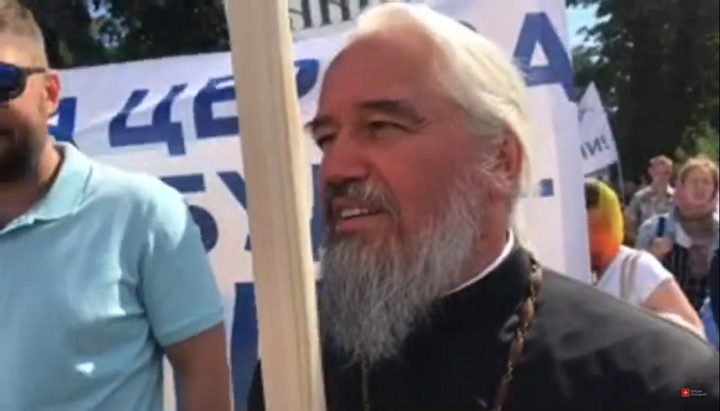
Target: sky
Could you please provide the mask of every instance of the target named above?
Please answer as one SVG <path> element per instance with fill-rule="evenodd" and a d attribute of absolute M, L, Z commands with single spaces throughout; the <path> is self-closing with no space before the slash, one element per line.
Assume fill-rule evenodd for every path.
<path fill-rule="evenodd" d="M 595 16 L 596 8 L 583 8 L 569 9 L 568 14 L 569 18 L 568 23 L 572 46 L 580 44 L 583 40 L 583 36 L 578 36 L 577 31 L 586 26 L 592 26 L 596 20 Z"/>

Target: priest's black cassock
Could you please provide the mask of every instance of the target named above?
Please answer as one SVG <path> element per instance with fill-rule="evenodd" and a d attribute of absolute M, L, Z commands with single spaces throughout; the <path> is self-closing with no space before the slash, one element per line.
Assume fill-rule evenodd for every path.
<path fill-rule="evenodd" d="M 719 401 L 719 358 L 716 350 L 686 330 L 564 276 L 545 270 L 533 320 L 527 333 L 523 354 L 515 369 L 503 411 L 543 410 L 606 411 L 622 410 L 645 411 L 718 410 Z M 348 365 L 348 358 L 328 347 L 323 350 L 324 374 L 328 411 L 478 411 L 491 409 L 495 394 L 506 366 L 511 341 L 518 322 L 518 307 L 527 298 L 531 275 L 530 255 L 521 248 L 515 248 L 506 260 L 483 279 L 447 297 L 438 304 L 432 322 L 409 337 L 399 358 L 373 366 L 368 379 L 369 404 L 363 404 L 361 365 Z M 249 397 L 248 411 L 264 410 L 262 384 L 258 365 Z M 682 389 L 691 389 L 692 397 L 682 397 Z"/>

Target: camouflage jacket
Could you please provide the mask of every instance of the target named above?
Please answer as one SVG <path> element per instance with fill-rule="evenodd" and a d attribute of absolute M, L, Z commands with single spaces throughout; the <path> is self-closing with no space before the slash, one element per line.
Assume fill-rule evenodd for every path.
<path fill-rule="evenodd" d="M 665 214 L 671 211 L 673 206 L 673 200 L 674 190 L 669 186 L 665 192 L 658 192 L 649 186 L 637 192 L 633 197 L 625 212 L 625 218 L 627 222 L 636 228 L 638 228 L 647 220 L 657 215 Z"/>

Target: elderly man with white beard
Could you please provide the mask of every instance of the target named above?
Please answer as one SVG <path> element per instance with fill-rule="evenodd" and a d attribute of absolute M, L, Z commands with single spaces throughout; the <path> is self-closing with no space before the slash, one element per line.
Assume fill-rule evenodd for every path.
<path fill-rule="evenodd" d="M 319 301 L 325 387 L 329 411 L 414 411 L 527 410 L 546 408 L 556 410 L 715 410 L 719 404 L 719 353 L 699 338 L 670 323 L 562 275 L 542 269 L 514 235 L 512 215 L 527 176 L 529 127 L 524 81 L 509 59 L 487 40 L 462 25 L 423 6 L 392 3 L 373 8 L 361 16 L 346 45 L 331 64 L 323 82 L 317 115 L 307 126 L 323 153 L 321 170 L 328 234 L 321 266 Z M 259 364 L 249 396 L 249 411 L 264 410 L 261 369 Z M 682 398 L 686 388 L 693 398 Z"/>

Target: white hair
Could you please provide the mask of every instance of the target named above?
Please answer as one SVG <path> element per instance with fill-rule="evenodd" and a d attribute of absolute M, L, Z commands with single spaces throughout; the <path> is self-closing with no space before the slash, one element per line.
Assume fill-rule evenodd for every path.
<path fill-rule="evenodd" d="M 415 33 L 427 38 L 435 52 L 432 57 L 440 85 L 452 99 L 467 111 L 471 129 L 490 146 L 497 148 L 512 134 L 517 138 L 523 150 L 523 167 L 520 181 L 512 182 L 516 201 L 530 183 L 530 131 L 525 83 L 521 74 L 510 58 L 489 40 L 462 24 L 424 5 L 388 2 L 367 9 L 358 19 L 356 26 L 347 36 L 347 46 L 364 37 L 377 34 L 386 34 L 396 36 L 406 36 Z"/>

